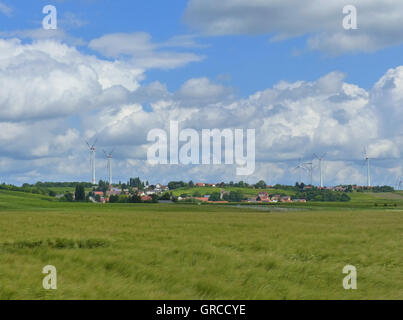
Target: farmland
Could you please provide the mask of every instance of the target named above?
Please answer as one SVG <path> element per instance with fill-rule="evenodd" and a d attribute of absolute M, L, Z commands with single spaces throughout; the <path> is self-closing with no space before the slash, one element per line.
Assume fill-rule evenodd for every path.
<path fill-rule="evenodd" d="M 349 203 L 321 203 L 268 205 L 264 211 L 253 207 L 181 204 L 118 204 L 64 203 L 47 196 L 0 190 L 0 299 L 403 299 L 403 259 L 401 252 L 403 241 L 403 193 L 389 194 L 353 193 Z M 51 264 L 58 269 L 58 289 L 50 292 L 42 288 L 42 267 Z M 358 273 L 358 290 L 347 291 L 342 288 L 343 267 L 349 264 L 356 266 Z"/>

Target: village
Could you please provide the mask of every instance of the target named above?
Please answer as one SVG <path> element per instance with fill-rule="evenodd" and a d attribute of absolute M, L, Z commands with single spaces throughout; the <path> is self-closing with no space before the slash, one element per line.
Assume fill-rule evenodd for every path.
<path fill-rule="evenodd" d="M 126 185 L 123 187 L 119 186 L 109 185 L 105 188 L 99 187 L 94 187 L 92 191 L 87 192 L 87 199 L 92 202 L 97 203 L 104 203 L 123 202 L 120 200 L 135 196 L 138 202 L 161 202 L 165 203 L 172 202 L 192 202 L 224 204 L 231 202 L 256 203 L 306 203 L 308 200 L 304 198 L 298 198 L 282 193 L 276 193 L 277 189 L 273 186 L 269 185 L 247 185 L 248 189 L 247 196 L 243 195 L 240 190 L 236 192 L 226 190 L 224 183 L 197 183 L 183 184 L 189 186 L 180 195 L 174 196 L 173 191 L 177 189 L 173 181 L 168 185 L 159 184 L 151 185 L 147 183 L 134 187 Z M 313 190 L 318 190 L 340 192 L 347 192 L 350 190 L 360 191 L 363 187 L 353 186 L 341 186 L 320 188 L 308 185 L 301 185 L 298 187 L 304 192 L 309 192 Z M 251 190 L 257 190 L 254 195 Z M 269 193 L 271 189 L 274 193 Z M 195 191 L 192 193 L 193 187 Z M 171 188 L 168 186 L 172 184 Z"/>
<path fill-rule="evenodd" d="M 283 185 L 279 184 L 269 185 L 262 180 L 254 184 L 250 184 L 242 181 L 236 182 L 223 182 L 215 183 L 172 181 L 166 184 L 159 183 L 151 184 L 138 178 L 131 178 L 126 182 L 119 182 L 115 184 L 100 180 L 97 184 L 82 182 L 67 182 L 63 183 L 41 182 L 31 185 L 26 183 L 21 187 L 10 185 L 0 185 L 0 189 L 19 191 L 49 195 L 63 201 L 71 202 L 114 203 L 168 203 L 179 202 L 202 203 L 253 203 L 257 204 L 294 203 L 304 203 L 313 201 L 332 202 L 350 202 L 352 193 L 376 193 L 395 192 L 395 188 L 388 186 L 375 186 L 371 187 L 355 185 L 343 185 L 324 187 L 309 185 L 298 182 L 294 185 Z"/>

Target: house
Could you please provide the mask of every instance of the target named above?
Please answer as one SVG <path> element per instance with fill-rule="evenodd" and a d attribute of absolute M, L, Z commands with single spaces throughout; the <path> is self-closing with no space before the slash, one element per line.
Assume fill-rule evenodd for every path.
<path fill-rule="evenodd" d="M 197 198 L 193 198 L 195 199 L 202 202 L 208 202 L 209 200 L 209 198 L 207 197 L 195 197 Z"/>
<path fill-rule="evenodd" d="M 95 191 L 94 194 L 94 196 L 100 195 L 98 196 L 102 197 L 104 196 L 104 193 L 101 191 Z"/>
<path fill-rule="evenodd" d="M 259 192 L 258 194 L 258 198 L 260 198 L 260 201 L 265 202 L 270 202 L 269 194 L 266 192 Z"/>
<path fill-rule="evenodd" d="M 109 188 L 111 189 L 107 191 L 107 195 L 121 195 L 122 191 L 120 189 L 116 188 Z"/>
<path fill-rule="evenodd" d="M 207 185 L 204 183 L 196 183 L 196 187 L 204 187 Z"/>
<path fill-rule="evenodd" d="M 226 201 L 208 201 L 208 203 L 221 204 L 227 204 L 230 202 Z"/>
<path fill-rule="evenodd" d="M 293 202 L 298 203 L 305 203 L 308 201 L 305 199 L 294 199 Z"/>
<path fill-rule="evenodd" d="M 272 202 L 276 202 L 280 201 L 281 196 L 279 195 L 273 195 L 272 197 L 271 195 L 271 200 Z"/>
<path fill-rule="evenodd" d="M 343 192 L 347 189 L 345 187 L 341 186 L 337 186 L 331 189 L 334 191 L 339 191 Z"/>
<path fill-rule="evenodd" d="M 286 203 L 292 202 L 291 197 L 289 196 L 282 196 L 280 199 L 281 202 Z"/>

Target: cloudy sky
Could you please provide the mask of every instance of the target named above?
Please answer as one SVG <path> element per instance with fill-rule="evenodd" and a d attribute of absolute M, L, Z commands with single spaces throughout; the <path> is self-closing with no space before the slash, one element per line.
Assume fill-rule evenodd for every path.
<path fill-rule="evenodd" d="M 187 0 L 166 1 L 59 0 L 52 3 L 57 9 L 57 30 L 42 29 L 43 8 L 50 1 L 0 0 L 0 181 L 17 184 L 40 181 L 90 181 L 91 177 L 88 149 L 84 141 L 97 140 L 97 179 L 107 179 L 106 160 L 101 150 L 114 150 L 114 182 L 125 181 L 130 177 L 139 176 L 154 183 L 175 180 L 189 180 L 209 182 L 239 180 L 251 182 L 263 179 L 268 183 L 295 183 L 300 175 L 295 168 L 300 161 L 311 162 L 313 154 L 327 153 L 324 165 L 325 185 L 354 183 L 366 184 L 363 148 L 372 159 L 373 184 L 395 185 L 396 179 L 402 176 L 403 118 L 403 2 L 392 0 L 303 0 Z M 180 121 L 181 129 L 256 129 L 256 170 L 252 176 L 236 176 L 236 167 L 230 165 L 202 166 L 166 165 L 152 166 L 147 163 L 147 133 L 154 128 L 169 130 L 169 120 Z M 343 29 L 343 7 L 348 4 L 357 6 L 358 30 Z M 314 184 L 319 182 L 319 172 L 315 161 Z M 302 172 L 302 178 L 309 183 L 307 172 Z"/>

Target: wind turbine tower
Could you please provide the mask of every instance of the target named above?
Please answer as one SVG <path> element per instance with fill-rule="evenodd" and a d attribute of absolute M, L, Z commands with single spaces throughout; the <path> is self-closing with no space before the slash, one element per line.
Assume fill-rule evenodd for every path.
<path fill-rule="evenodd" d="M 399 191 L 399 189 L 400 191 L 403 183 L 402 177 L 399 177 L 396 181 L 395 186 L 395 190 Z"/>
<path fill-rule="evenodd" d="M 293 169 L 298 171 L 298 183 L 302 183 L 302 180 L 301 171 L 307 169 L 303 166 L 305 165 L 301 162 L 303 160 L 299 159 L 299 163 L 298 163 L 297 167 L 296 167 Z"/>
<path fill-rule="evenodd" d="M 315 153 L 314 156 L 315 157 L 318 159 L 319 163 L 320 179 L 320 187 L 323 188 L 324 186 L 323 180 L 322 163 L 326 155 L 326 153 L 325 153 L 320 157 L 318 157 Z"/>
<path fill-rule="evenodd" d="M 90 163 L 92 175 L 92 181 L 91 181 L 93 185 L 96 185 L 95 167 L 95 153 L 96 149 L 95 147 L 97 140 L 91 146 L 88 142 L 87 140 L 86 143 L 89 148 L 90 152 Z"/>
<path fill-rule="evenodd" d="M 313 163 L 312 161 L 310 162 L 303 164 L 307 166 L 307 168 L 306 168 L 309 174 L 310 178 L 310 186 L 313 186 Z"/>
<path fill-rule="evenodd" d="M 364 150 L 365 160 L 367 163 L 367 187 L 370 188 L 371 188 L 371 176 L 370 163 L 370 159 L 366 150 L 365 148 Z"/>
<path fill-rule="evenodd" d="M 107 159 L 107 166 L 109 178 L 109 186 L 112 186 L 112 156 L 114 151 L 108 153 L 105 151 L 103 151 Z"/>

